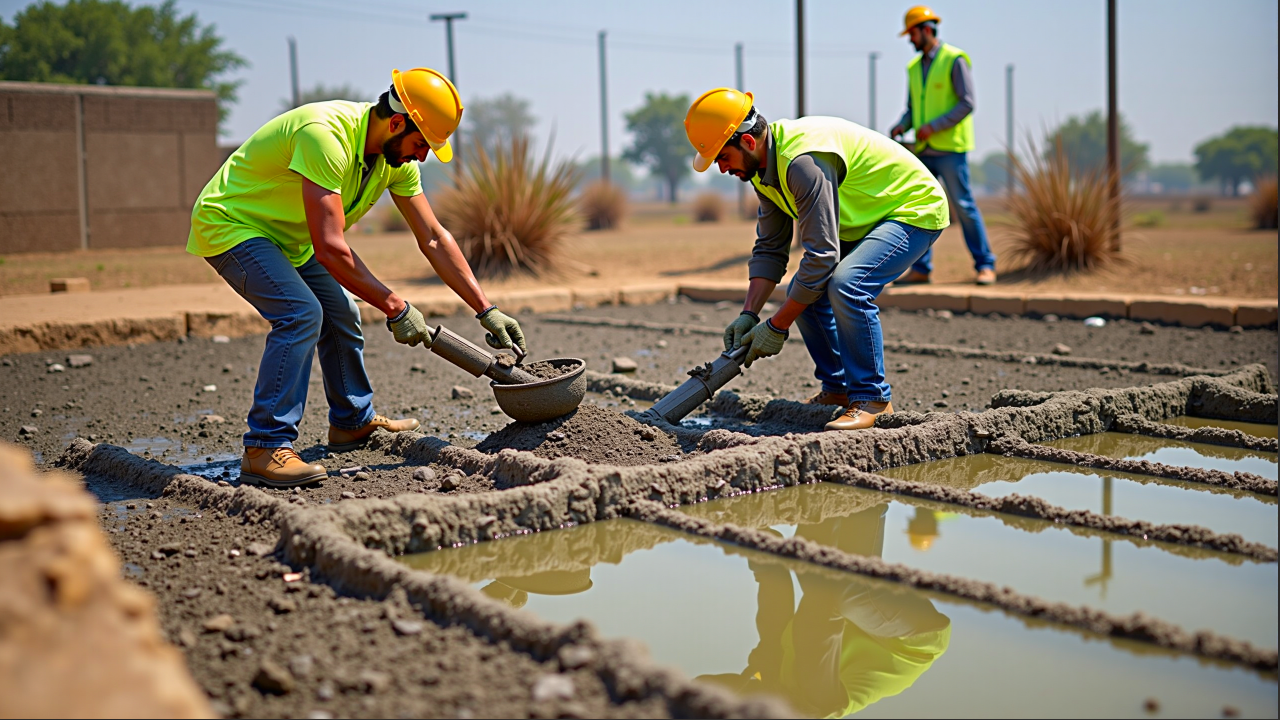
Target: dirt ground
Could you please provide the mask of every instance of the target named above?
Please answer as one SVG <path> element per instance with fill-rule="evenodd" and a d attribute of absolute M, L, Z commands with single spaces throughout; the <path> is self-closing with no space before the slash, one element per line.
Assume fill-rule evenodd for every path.
<path fill-rule="evenodd" d="M 1215 199 L 1209 212 L 1194 213 L 1190 199 L 1137 199 L 1130 204 L 1131 215 L 1155 224 L 1131 227 L 1124 236 L 1124 249 L 1130 265 L 1094 275 L 1025 279 L 1008 263 L 1008 229 L 1002 226 L 999 198 L 980 200 L 999 261 L 1000 288 L 1030 292 L 1084 291 L 1137 294 L 1198 295 L 1273 298 L 1277 295 L 1277 232 L 1248 230 L 1244 199 Z M 486 282 L 486 289 L 536 287 L 551 282 L 586 287 L 602 287 L 651 279 L 707 278 L 745 280 L 745 264 L 750 255 L 755 224 L 731 218 L 712 224 L 690 223 L 686 205 L 676 209 L 638 207 L 619 231 L 573 233 L 566 239 L 564 255 L 572 261 L 560 277 L 543 279 L 518 278 Z M 170 248 L 25 254 L 0 257 L 0 295 L 47 293 L 50 277 L 86 277 L 96 289 L 221 282 L 207 264 L 185 253 L 183 241 Z M 398 287 L 438 283 L 408 233 L 367 233 L 358 228 L 347 239 L 377 276 Z M 935 284 L 971 282 L 972 263 L 957 225 L 945 231 L 934 247 Z"/>

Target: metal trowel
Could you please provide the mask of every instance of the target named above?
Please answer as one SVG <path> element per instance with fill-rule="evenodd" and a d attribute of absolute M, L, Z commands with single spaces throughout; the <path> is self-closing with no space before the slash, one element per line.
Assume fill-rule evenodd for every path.
<path fill-rule="evenodd" d="M 723 353 L 714 360 L 689 371 L 690 378 L 677 388 L 660 399 L 642 415 L 655 416 L 671 424 L 677 424 L 704 402 L 712 398 L 718 390 L 742 373 L 742 364 L 750 347 L 744 346 Z"/>

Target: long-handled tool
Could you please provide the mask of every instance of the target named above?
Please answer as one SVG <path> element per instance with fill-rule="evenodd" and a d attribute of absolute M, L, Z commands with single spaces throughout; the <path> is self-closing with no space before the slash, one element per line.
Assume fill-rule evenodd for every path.
<path fill-rule="evenodd" d="M 538 383 L 539 378 L 526 371 L 517 364 L 508 366 L 498 362 L 497 358 L 489 352 L 442 326 L 438 326 L 432 334 L 431 351 L 476 377 L 486 376 L 498 383 L 506 385 Z"/>
<path fill-rule="evenodd" d="M 720 388 L 742 373 L 742 363 L 749 349 L 746 345 L 723 353 L 714 360 L 689 372 L 690 378 L 677 388 L 660 399 L 645 414 L 652 414 L 671 424 L 678 424 L 681 420 L 704 402 L 712 398 Z"/>

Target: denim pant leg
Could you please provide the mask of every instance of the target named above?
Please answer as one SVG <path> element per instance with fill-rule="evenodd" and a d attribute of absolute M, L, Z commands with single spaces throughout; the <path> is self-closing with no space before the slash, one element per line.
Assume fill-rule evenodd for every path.
<path fill-rule="evenodd" d="M 297 426 L 303 416 L 310 374 L 312 355 L 321 332 L 322 312 L 320 303 L 305 282 L 276 245 L 264 238 L 254 238 L 207 260 L 231 287 L 255 308 L 270 325 L 254 391 L 254 402 L 247 419 L 249 429 L 242 440 L 246 447 L 291 447 L 298 436 Z"/>
<path fill-rule="evenodd" d="M 829 301 L 824 294 L 805 309 L 795 321 L 795 325 L 799 330 L 808 351 L 815 364 L 815 375 L 825 393 L 846 393 L 845 373 L 840 354 L 835 318 Z"/>
<path fill-rule="evenodd" d="M 314 257 L 296 270 L 320 303 L 323 317 L 317 348 L 329 410 L 329 420 L 333 426 L 348 430 L 357 429 L 367 424 L 375 414 L 372 404 L 373 391 L 363 360 L 364 342 L 359 311 L 354 300 L 322 265 Z"/>
<path fill-rule="evenodd" d="M 941 181 L 960 222 L 965 242 L 974 262 L 975 270 L 994 269 L 996 262 L 996 258 L 990 247 L 983 219 L 971 192 L 970 175 L 966 152 L 931 157 L 927 166 Z"/>
<path fill-rule="evenodd" d="M 927 230 L 891 220 L 878 223 L 838 264 L 829 281 L 826 292 L 836 323 L 840 357 L 843 363 L 850 402 L 863 401 L 885 402 L 891 400 L 891 388 L 885 379 L 882 335 L 878 308 L 874 302 L 885 286 L 898 277 L 929 248 L 939 235 L 941 231 Z"/>

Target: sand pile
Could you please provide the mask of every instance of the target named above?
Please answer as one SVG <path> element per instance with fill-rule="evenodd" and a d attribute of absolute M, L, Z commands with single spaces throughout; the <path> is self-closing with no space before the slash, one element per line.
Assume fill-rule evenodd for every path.
<path fill-rule="evenodd" d="M 544 458 L 572 457 L 595 463 L 632 466 L 656 463 L 678 458 L 682 450 L 674 439 L 661 431 L 621 414 L 586 403 L 571 414 L 541 423 L 512 423 L 492 434 L 475 447 L 482 452 L 493 453 L 508 448 L 527 451 Z"/>

